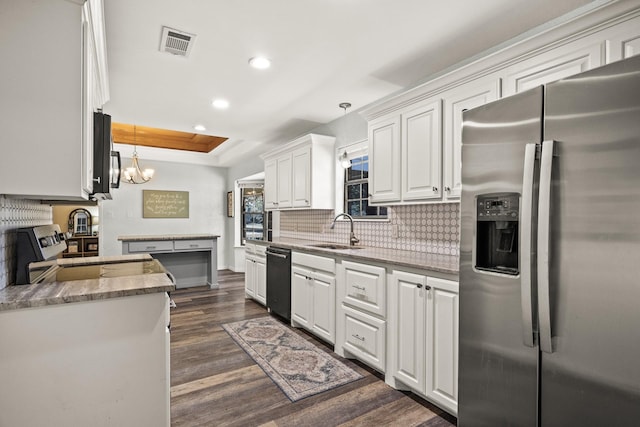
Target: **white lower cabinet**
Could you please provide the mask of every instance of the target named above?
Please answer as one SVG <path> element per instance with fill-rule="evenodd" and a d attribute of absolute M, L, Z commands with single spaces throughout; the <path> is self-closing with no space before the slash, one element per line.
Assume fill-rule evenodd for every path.
<path fill-rule="evenodd" d="M 386 315 L 387 311 L 386 296 L 386 269 L 383 267 L 347 261 L 342 261 L 338 267 L 338 303 L 335 352 L 344 357 L 357 359 L 377 370 L 384 373 L 386 368 Z"/>
<path fill-rule="evenodd" d="M 323 257 L 314 255 L 292 252 L 291 304 L 291 320 L 292 326 L 304 328 L 320 338 L 332 344 L 335 343 L 335 321 L 336 317 L 335 306 L 335 259 Z"/>
<path fill-rule="evenodd" d="M 261 245 L 247 244 L 246 248 L 245 263 L 245 293 L 247 297 L 254 299 L 260 303 L 266 306 L 266 262 L 265 247 Z"/>
<path fill-rule="evenodd" d="M 389 276 L 389 317 L 387 349 L 389 356 L 387 367 L 387 382 L 398 388 L 405 386 L 452 413 L 457 414 L 458 340 L 458 282 L 430 277 L 418 274 L 394 270 Z"/>
<path fill-rule="evenodd" d="M 384 373 L 386 359 L 385 354 L 386 332 L 386 321 L 380 319 L 369 315 L 361 311 L 352 308 L 346 305 L 341 306 L 342 322 L 344 333 L 341 342 L 342 351 L 346 352 L 344 357 L 351 356 Z"/>

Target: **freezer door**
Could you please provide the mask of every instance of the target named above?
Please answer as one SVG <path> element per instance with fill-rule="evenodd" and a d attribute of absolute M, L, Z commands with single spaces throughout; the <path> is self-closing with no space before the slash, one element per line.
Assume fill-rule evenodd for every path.
<path fill-rule="evenodd" d="M 555 153 L 552 159 L 549 228 L 550 243 L 549 264 L 551 349 L 542 353 L 541 372 L 541 426 L 637 426 L 640 421 L 640 55 L 549 85 L 546 94 L 545 140 L 555 140 Z M 545 190 L 540 184 L 541 200 Z"/>
<path fill-rule="evenodd" d="M 531 339 L 523 339 L 523 316 L 532 323 L 531 305 L 535 303 L 535 295 L 522 293 L 522 271 L 531 265 L 517 265 L 518 274 L 504 274 L 476 269 L 477 203 L 480 194 L 523 194 L 525 152 L 532 161 L 535 157 L 535 145 L 540 143 L 542 134 L 542 86 L 503 100 L 497 101 L 464 113 L 462 154 L 461 241 L 460 269 L 459 396 L 458 417 L 460 426 L 534 426 L 537 422 L 538 350 Z M 535 260 L 530 247 L 523 247 L 521 235 L 517 240 L 520 264 L 523 259 Z M 535 224 L 535 218 L 525 222 L 520 217 L 520 223 Z M 523 311 L 523 300 L 529 304 L 528 309 Z M 531 191 L 524 191 L 534 198 Z M 531 158 L 531 143 L 534 151 Z"/>

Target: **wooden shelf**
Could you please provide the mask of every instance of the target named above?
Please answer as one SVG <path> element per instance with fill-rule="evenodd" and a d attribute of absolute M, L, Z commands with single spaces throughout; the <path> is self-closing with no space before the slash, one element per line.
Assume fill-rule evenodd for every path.
<path fill-rule="evenodd" d="M 62 254 L 63 258 L 85 257 L 94 256 L 98 256 L 99 252 L 98 253 L 99 238 L 96 236 L 75 236 L 67 239 L 67 249 Z"/>

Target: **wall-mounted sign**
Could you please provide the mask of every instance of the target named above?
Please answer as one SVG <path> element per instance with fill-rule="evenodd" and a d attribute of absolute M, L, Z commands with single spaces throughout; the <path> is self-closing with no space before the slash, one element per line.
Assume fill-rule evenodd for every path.
<path fill-rule="evenodd" d="M 151 190 L 143 190 L 143 218 L 189 218 L 189 191 L 173 191 Z"/>
<path fill-rule="evenodd" d="M 227 192 L 227 217 L 233 217 L 234 215 L 233 197 L 233 193 L 234 192 L 231 191 Z"/>

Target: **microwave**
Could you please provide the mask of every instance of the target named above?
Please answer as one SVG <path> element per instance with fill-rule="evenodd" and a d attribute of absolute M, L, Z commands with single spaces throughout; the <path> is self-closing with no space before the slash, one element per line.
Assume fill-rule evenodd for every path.
<path fill-rule="evenodd" d="M 120 152 L 112 150 L 111 116 L 100 112 L 94 112 L 94 130 L 93 135 L 94 139 L 93 188 L 93 192 L 91 196 L 92 200 L 103 200 L 112 199 L 111 190 L 119 187 L 121 170 L 121 163 Z"/>

